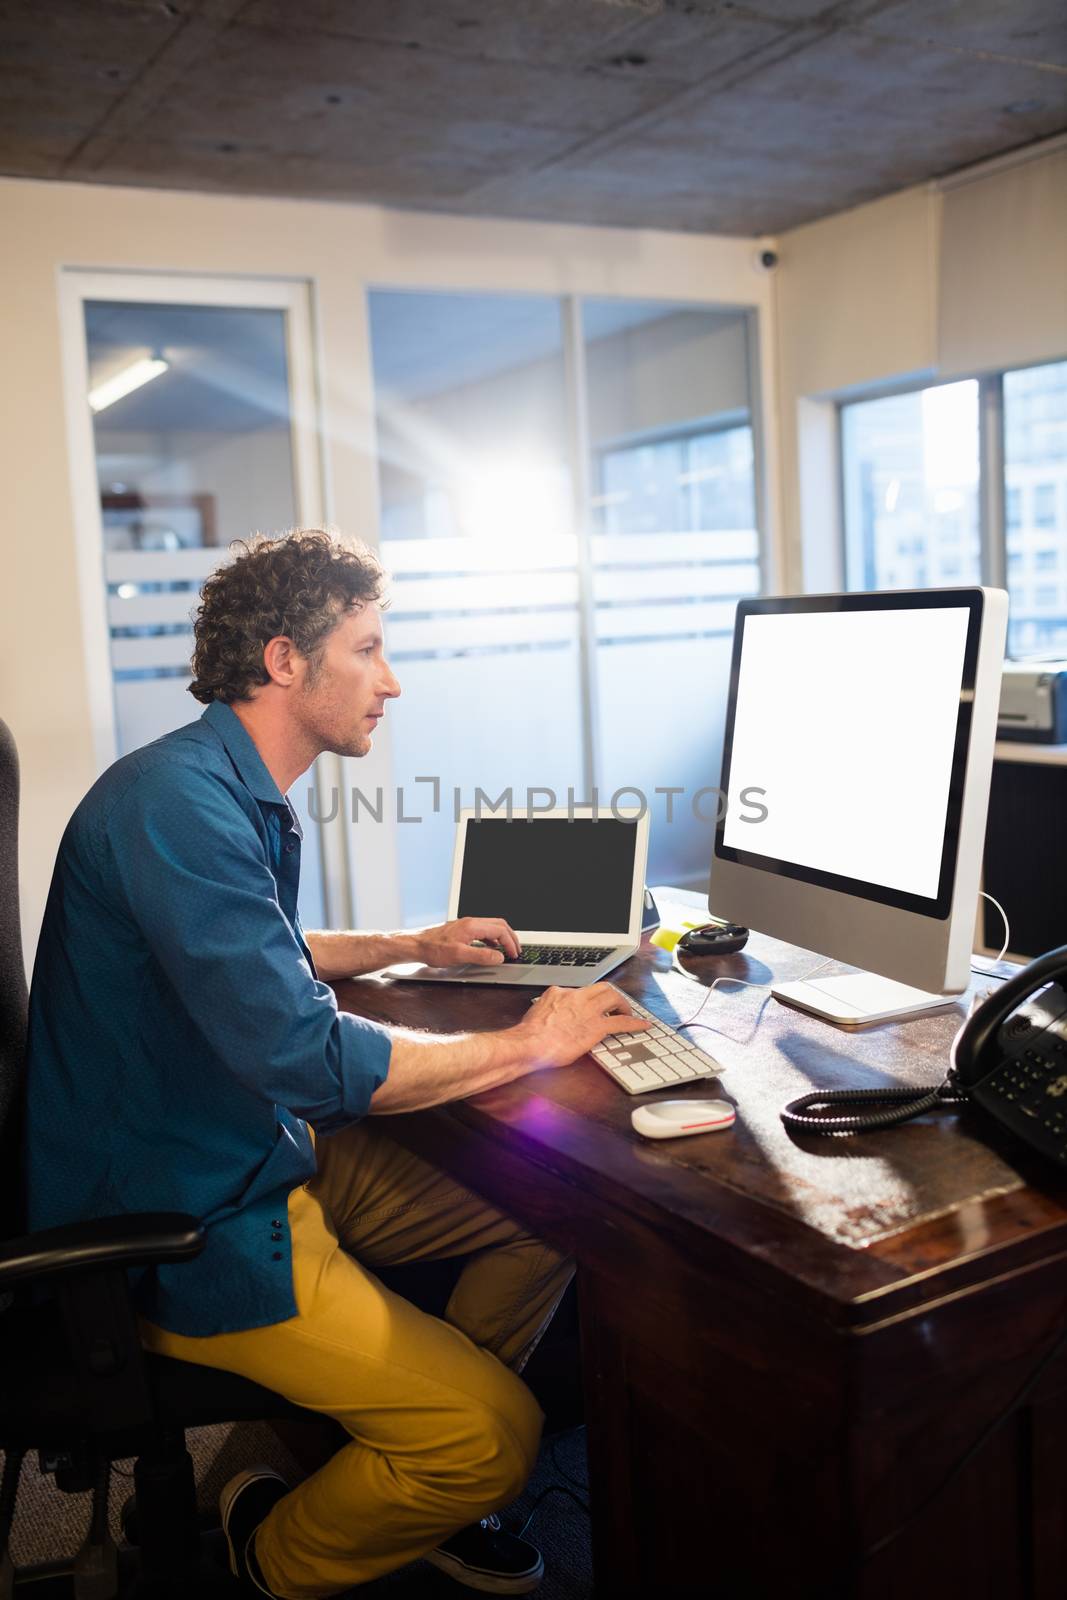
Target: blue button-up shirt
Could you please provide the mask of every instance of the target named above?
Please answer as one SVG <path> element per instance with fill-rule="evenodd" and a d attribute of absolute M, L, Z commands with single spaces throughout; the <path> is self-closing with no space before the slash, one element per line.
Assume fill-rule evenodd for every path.
<path fill-rule="evenodd" d="M 171 1332 L 200 1336 L 264 1325 L 296 1315 L 286 1205 L 288 1194 L 316 1172 L 310 1126 L 327 1133 L 361 1118 L 387 1073 L 391 1041 L 385 1028 L 339 1011 L 332 991 L 318 979 L 297 918 L 300 825 L 232 709 L 216 702 L 196 721 L 119 760 L 99 779 L 74 814 L 60 844 L 31 989 L 27 1117 L 29 1225 L 36 1229 L 104 1215 L 159 1210 L 192 1212 L 206 1223 L 207 1243 L 197 1260 L 135 1274 L 139 1308 Z"/>

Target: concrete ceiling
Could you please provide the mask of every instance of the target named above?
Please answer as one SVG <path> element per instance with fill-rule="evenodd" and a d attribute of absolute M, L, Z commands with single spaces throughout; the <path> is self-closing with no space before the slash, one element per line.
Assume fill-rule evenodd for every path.
<path fill-rule="evenodd" d="M 0 172 L 21 176 L 249 194 L 294 195 L 478 215 L 684 229 L 753 236 L 772 234 L 1067 129 L 1067 9 L 1062 0 L 466 0 L 30 0 L 5 0 L 0 9 Z"/>

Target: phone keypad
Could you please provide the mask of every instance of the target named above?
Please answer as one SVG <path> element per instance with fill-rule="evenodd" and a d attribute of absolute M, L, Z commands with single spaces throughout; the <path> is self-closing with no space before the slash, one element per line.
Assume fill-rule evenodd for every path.
<path fill-rule="evenodd" d="M 1032 1046 L 1005 1060 L 975 1087 L 972 1095 L 998 1118 L 1047 1155 L 1067 1165 L 1067 1046 L 1059 1039 L 1051 1039 L 1041 1048 Z"/>

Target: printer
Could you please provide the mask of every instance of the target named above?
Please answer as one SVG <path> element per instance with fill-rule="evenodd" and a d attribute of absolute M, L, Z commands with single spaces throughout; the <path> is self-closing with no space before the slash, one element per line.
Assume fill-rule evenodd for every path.
<path fill-rule="evenodd" d="M 1019 660 L 1004 662 L 997 730 L 998 739 L 1054 744 L 1067 744 L 1067 660 Z"/>

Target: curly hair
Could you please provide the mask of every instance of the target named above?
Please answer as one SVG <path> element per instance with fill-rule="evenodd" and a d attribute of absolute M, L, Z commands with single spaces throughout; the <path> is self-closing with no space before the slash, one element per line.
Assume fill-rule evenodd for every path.
<path fill-rule="evenodd" d="M 358 541 L 341 541 L 322 529 L 294 529 L 277 539 L 259 534 L 233 543 L 237 558 L 216 570 L 204 584 L 194 626 L 193 678 L 188 690 L 200 703 L 246 701 L 255 688 L 270 681 L 264 662 L 264 646 L 275 636 L 286 635 L 311 664 L 312 676 L 319 664 L 327 637 L 347 611 L 381 601 L 386 577 L 374 553 Z"/>

